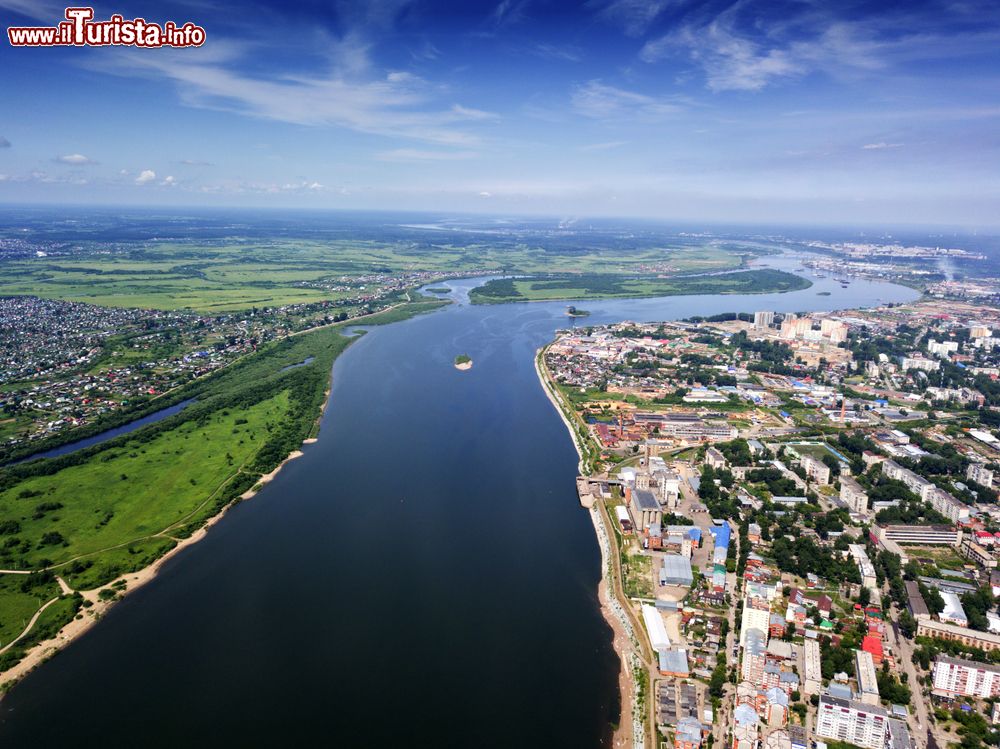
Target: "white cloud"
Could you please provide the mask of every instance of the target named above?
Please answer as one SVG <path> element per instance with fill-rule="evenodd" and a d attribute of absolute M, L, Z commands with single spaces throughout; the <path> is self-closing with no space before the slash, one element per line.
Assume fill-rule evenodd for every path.
<path fill-rule="evenodd" d="M 49 22 L 53 24 L 65 19 L 64 11 L 66 6 L 62 6 L 47 1 L 37 0 L 0 0 L 0 9 L 8 11 L 37 20 Z"/>
<path fill-rule="evenodd" d="M 603 151 L 618 148 L 622 146 L 627 145 L 628 141 L 610 141 L 608 142 L 594 143 L 581 146 L 580 150 L 589 152 L 596 151 Z"/>
<path fill-rule="evenodd" d="M 947 16 L 956 17 L 957 7 L 946 8 L 941 16 L 930 19 L 922 12 L 889 12 L 862 19 L 848 18 L 835 4 L 804 2 L 800 11 L 789 10 L 787 16 L 763 24 L 759 10 L 752 2 L 736 1 L 719 14 L 692 14 L 667 34 L 647 42 L 640 51 L 639 59 L 651 64 L 668 58 L 687 57 L 704 71 L 708 87 L 714 91 L 758 91 L 773 83 L 818 72 L 840 78 L 890 70 L 894 64 L 992 53 L 1000 36 L 993 28 L 953 32 L 927 31 L 946 27 Z"/>
<path fill-rule="evenodd" d="M 59 156 L 54 160 L 59 163 L 78 166 L 87 165 L 93 165 L 98 163 L 84 155 L 77 153 L 65 155 Z"/>
<path fill-rule="evenodd" d="M 543 58 L 559 60 L 576 63 L 581 62 L 584 58 L 583 52 L 575 46 L 559 45 L 544 43 L 540 43 L 529 49 L 532 54 Z"/>
<path fill-rule="evenodd" d="M 674 115 L 686 109 L 678 101 L 653 97 L 607 85 L 598 80 L 594 80 L 576 87 L 571 96 L 573 106 L 580 114 L 597 119 L 609 119 L 625 117 L 632 119 L 655 120 Z"/>
<path fill-rule="evenodd" d="M 231 111 L 259 118 L 309 126 L 337 126 L 361 132 L 449 145 L 471 145 L 480 141 L 478 136 L 465 130 L 462 126 L 495 118 L 491 113 L 457 104 L 444 108 L 434 103 L 443 89 L 409 72 L 391 71 L 381 74 L 373 72 L 365 44 L 353 40 L 349 44 L 351 61 L 344 62 L 345 53 L 330 54 L 334 60 L 333 71 L 322 75 L 271 71 L 267 77 L 254 77 L 240 70 L 238 63 L 252 51 L 243 45 L 222 42 L 214 51 L 205 48 L 180 50 L 182 55 L 172 54 L 173 49 L 154 55 L 128 50 L 121 51 L 130 64 L 122 66 L 122 60 L 94 62 L 105 72 L 122 75 L 142 75 L 170 80 L 177 84 L 182 101 L 189 106 Z"/>
<path fill-rule="evenodd" d="M 735 34 L 719 18 L 704 28 L 685 27 L 646 44 L 639 53 L 643 61 L 652 63 L 684 51 L 705 70 L 708 87 L 714 91 L 740 90 L 759 91 L 774 79 L 800 75 L 806 71 L 805 65 L 788 51 L 777 48 L 765 49 L 760 44 Z"/>
<path fill-rule="evenodd" d="M 904 145 L 900 143 L 874 142 L 866 144 L 861 147 L 864 150 L 877 150 L 898 148 Z"/>
<path fill-rule="evenodd" d="M 176 186 L 177 183 L 174 177 L 168 174 L 160 184 L 163 186 Z"/>
<path fill-rule="evenodd" d="M 490 15 L 490 20 L 498 27 L 510 25 L 517 23 L 523 19 L 525 6 L 528 4 L 528 0 L 501 0 Z"/>
<path fill-rule="evenodd" d="M 156 173 L 152 170 L 146 169 L 147 170 L 142 170 L 138 176 L 135 180 L 135 183 L 139 185 L 143 185 L 153 181 L 156 177 Z"/>
<path fill-rule="evenodd" d="M 644 34 L 651 23 L 671 4 L 672 0 L 611 0 L 601 9 L 599 16 L 618 24 L 631 36 L 640 36 Z"/>
<path fill-rule="evenodd" d="M 443 151 L 400 148 L 377 153 L 376 160 L 391 162 L 451 161 L 464 160 L 475 158 L 478 154 L 472 151 Z"/>
<path fill-rule="evenodd" d="M 492 193 L 487 191 L 481 191 L 478 193 L 479 197 L 486 198 L 490 198 L 492 197 Z"/>

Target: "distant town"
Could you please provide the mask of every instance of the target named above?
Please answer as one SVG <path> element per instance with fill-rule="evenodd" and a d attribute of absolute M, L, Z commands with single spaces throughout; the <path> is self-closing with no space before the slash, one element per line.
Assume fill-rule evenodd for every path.
<path fill-rule="evenodd" d="M 1000 508 L 994 483 L 1000 476 L 1000 312 L 988 306 L 926 299 L 915 304 L 797 316 L 766 310 L 665 323 L 580 326 L 562 332 L 540 355 L 540 370 L 581 451 L 580 500 L 591 513 L 606 552 L 610 618 L 625 666 L 626 702 L 634 745 L 787 749 L 862 747 L 866 749 L 933 749 L 951 744 L 971 749 L 1000 739 L 1000 570 Z"/>
<path fill-rule="evenodd" d="M 336 300 L 258 308 L 216 315 L 186 310 L 169 311 L 105 306 L 27 296 L 0 297 L 0 450 L 27 447 L 30 443 L 98 422 L 103 417 L 116 412 L 128 413 L 192 380 L 217 370 L 273 340 L 313 327 L 380 311 L 406 298 L 406 291 L 427 282 L 457 275 L 440 272 L 406 272 L 308 282 L 310 286 L 341 294 Z"/>

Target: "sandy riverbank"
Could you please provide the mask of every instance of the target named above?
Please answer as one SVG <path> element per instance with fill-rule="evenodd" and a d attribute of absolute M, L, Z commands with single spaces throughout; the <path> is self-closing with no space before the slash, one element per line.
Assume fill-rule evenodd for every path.
<path fill-rule="evenodd" d="M 39 643 L 28 650 L 24 658 L 11 668 L 0 673 L 0 690 L 6 691 L 22 678 L 92 628 L 118 600 L 153 580 L 165 564 L 186 549 L 204 539 L 211 527 L 222 520 L 228 510 L 240 501 L 250 499 L 268 483 L 273 480 L 287 463 L 303 455 L 303 451 L 294 451 L 272 471 L 261 477 L 257 484 L 208 520 L 202 527 L 190 536 L 179 541 L 176 546 L 150 565 L 138 571 L 125 574 L 105 585 L 89 591 L 77 591 L 93 606 L 80 609 L 79 616 L 62 628 L 54 637 Z M 122 582 L 126 586 L 117 599 L 109 601 L 101 600 L 99 596 L 102 590 L 111 588 Z M 313 437 L 302 444 L 318 441 Z"/>
<path fill-rule="evenodd" d="M 640 662 L 635 652 L 636 636 L 622 604 L 614 594 L 614 586 L 612 581 L 611 542 L 599 509 L 596 505 L 589 510 L 601 553 L 602 575 L 598 587 L 598 595 L 602 614 L 613 631 L 613 646 L 620 658 L 619 686 L 621 705 L 619 725 L 613 736 L 613 747 L 626 747 L 631 746 L 635 749 L 645 749 L 645 734 L 642 717 L 636 715 L 635 705 L 638 699 L 638 685 L 632 676 L 633 670 Z M 579 436 L 563 410 L 557 395 L 553 391 L 540 363 L 544 349 L 539 349 L 535 358 L 535 369 L 543 390 L 568 430 L 579 458 L 578 470 L 582 475 L 584 471 L 584 452 L 579 441 Z"/>
<path fill-rule="evenodd" d="M 0 673 L 0 697 L 19 680 L 67 646 L 97 623 L 116 601 L 154 579 L 164 564 L 187 548 L 202 540 L 207 534 L 210 528 L 222 519 L 228 510 L 240 501 L 250 499 L 268 483 L 273 480 L 287 463 L 304 454 L 300 449 L 286 457 L 274 470 L 260 478 L 257 484 L 208 520 L 201 528 L 190 536 L 178 541 L 177 545 L 150 565 L 138 571 L 125 574 L 105 585 L 89 591 L 78 591 L 84 599 L 92 604 L 89 608 L 82 608 L 75 619 L 60 630 L 54 637 L 39 643 L 28 650 L 24 658 L 11 668 Z M 115 600 L 103 601 L 99 598 L 100 592 L 122 582 L 126 584 Z M 382 314 L 403 305 L 399 303 L 385 309 L 350 319 L 349 324 L 363 324 L 364 318 Z M 328 407 L 332 384 L 326 389 L 316 424 L 319 424 Z M 292 333 L 289 337 L 301 335 L 320 329 L 344 324 L 344 322 L 323 324 Z M 303 445 L 314 444 L 319 440 L 316 436 L 303 440 Z M 73 593 L 59 577 L 64 593 Z M 170 536 L 165 532 L 157 535 Z"/>

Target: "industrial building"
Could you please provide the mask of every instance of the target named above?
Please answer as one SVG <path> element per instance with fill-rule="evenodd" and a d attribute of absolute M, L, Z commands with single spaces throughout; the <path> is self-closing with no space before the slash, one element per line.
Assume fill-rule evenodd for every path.
<path fill-rule="evenodd" d="M 930 619 L 930 612 L 920 592 L 918 583 L 915 581 L 904 581 L 907 597 L 907 606 L 914 619 L 918 621 Z"/>
<path fill-rule="evenodd" d="M 942 525 L 887 525 L 872 530 L 881 538 L 889 539 L 899 544 L 919 545 L 923 546 L 938 545 L 958 546 L 962 535 L 961 531 L 953 527 Z"/>
<path fill-rule="evenodd" d="M 693 573 L 691 563 L 689 558 L 685 556 L 677 554 L 666 554 L 663 558 L 660 580 L 662 585 L 678 585 L 691 587 L 693 584 Z"/>
<path fill-rule="evenodd" d="M 658 651 L 658 667 L 661 675 L 679 678 L 686 678 L 690 676 L 690 672 L 687 655 L 687 651 L 682 649 L 662 649 Z"/>
<path fill-rule="evenodd" d="M 938 615 L 940 621 L 949 623 L 964 627 L 968 627 L 968 619 L 963 607 L 959 598 L 955 593 L 941 590 L 939 593 L 944 602 L 944 608 Z"/>
<path fill-rule="evenodd" d="M 662 516 L 662 511 L 656 498 L 651 491 L 642 489 L 628 489 L 627 494 L 630 504 L 630 508 L 635 528 L 641 532 L 653 525 L 659 526 Z"/>
<path fill-rule="evenodd" d="M 671 643 L 666 631 L 662 618 L 660 614 L 655 607 L 648 604 L 643 604 L 641 608 L 644 623 L 646 627 L 650 640 L 651 645 L 654 651 L 666 650 L 670 648 Z"/>

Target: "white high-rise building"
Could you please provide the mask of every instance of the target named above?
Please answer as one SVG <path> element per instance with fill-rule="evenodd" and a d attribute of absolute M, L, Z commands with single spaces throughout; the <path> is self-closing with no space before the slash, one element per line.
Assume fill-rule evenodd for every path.
<path fill-rule="evenodd" d="M 770 328 L 774 321 L 775 312 L 771 311 L 756 311 L 754 317 L 754 327 L 758 329 L 765 329 Z"/>
<path fill-rule="evenodd" d="M 858 482 L 854 479 L 845 475 L 841 475 L 840 480 L 841 487 L 840 492 L 840 500 L 854 513 L 863 515 L 867 513 L 869 498 L 867 494 Z"/>
<path fill-rule="evenodd" d="M 740 634 L 740 645 L 745 647 L 747 634 L 752 629 L 768 632 L 770 621 L 770 608 L 766 599 L 752 598 L 745 600 L 742 616 Z"/>
<path fill-rule="evenodd" d="M 933 671 L 933 688 L 955 696 L 965 696 L 986 699 L 1000 696 L 1000 667 L 939 654 L 934 662 Z"/>
<path fill-rule="evenodd" d="M 972 463 L 968 466 L 967 473 L 967 478 L 987 488 L 992 488 L 994 473 L 982 464 L 978 463 Z"/>
<path fill-rule="evenodd" d="M 820 699 L 816 722 L 816 736 L 847 742 L 866 749 L 884 749 L 888 730 L 888 714 L 879 706 L 823 695 Z"/>

